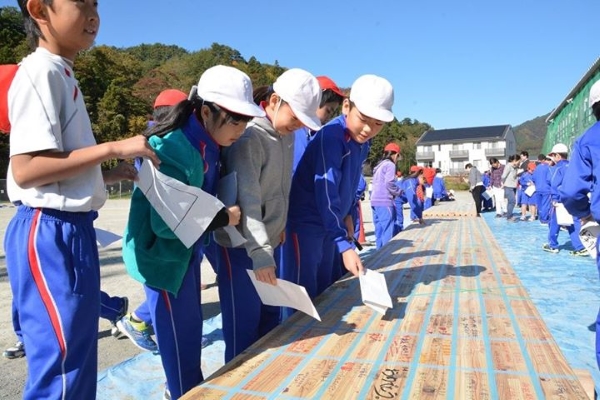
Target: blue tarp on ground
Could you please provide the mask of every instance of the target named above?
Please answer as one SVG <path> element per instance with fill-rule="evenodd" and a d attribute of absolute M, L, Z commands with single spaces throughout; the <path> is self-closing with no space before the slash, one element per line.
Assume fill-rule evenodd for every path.
<path fill-rule="evenodd" d="M 542 245 L 546 242 L 547 228 L 536 221 L 511 223 L 503 219 L 494 219 L 494 213 L 487 213 L 483 216 L 532 299 L 562 351 L 573 368 L 590 370 L 598 387 L 600 387 L 600 373 L 596 365 L 594 343 L 595 339 L 594 324 L 600 301 L 597 269 L 593 259 L 572 256 L 567 253 L 571 248 L 567 232 L 561 231 L 559 238 L 561 251 L 557 254 L 543 252 Z M 98 379 L 98 400 L 151 398 L 160 399 L 163 393 L 165 380 L 159 357 L 146 352 L 101 372 Z M 203 349 L 202 366 L 204 375 L 208 376 L 223 365 L 224 344 L 221 331 L 220 315 L 204 322 L 204 333 L 211 340 L 211 344 Z M 372 253 L 375 247 L 369 246 L 362 251 L 366 255 Z M 366 238 L 374 244 L 374 238 L 371 234 Z"/>
<path fill-rule="evenodd" d="M 163 371 L 160 357 L 150 352 L 145 352 L 105 370 L 98 374 L 97 400 L 134 399 L 162 399 L 165 387 L 165 375 Z M 220 314 L 204 322 L 203 329 L 204 337 L 208 339 L 209 345 L 202 350 L 202 370 L 205 377 L 209 376 L 223 365 L 225 345 L 223 339 L 221 328 L 221 318 Z"/>

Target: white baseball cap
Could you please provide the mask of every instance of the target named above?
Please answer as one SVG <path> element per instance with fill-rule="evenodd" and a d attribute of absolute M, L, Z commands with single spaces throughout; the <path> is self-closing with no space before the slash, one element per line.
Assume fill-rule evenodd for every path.
<path fill-rule="evenodd" d="M 306 71 L 298 68 L 294 68 L 286 71 L 277 78 L 273 85 L 273 90 L 284 101 L 289 105 L 293 112 L 300 122 L 311 130 L 316 131 L 321 128 L 321 123 L 316 113 L 319 108 L 321 100 L 321 89 L 318 81 L 313 75 Z"/>
<path fill-rule="evenodd" d="M 264 117 L 265 113 L 263 109 L 255 104 L 253 100 L 253 90 L 252 83 L 247 74 L 233 67 L 220 65 L 217 65 L 206 70 L 200 77 L 197 87 L 197 93 L 199 97 L 206 101 L 214 103 L 228 111 L 246 116 L 257 117 Z"/>
<path fill-rule="evenodd" d="M 589 97 L 589 106 L 590 108 L 596 103 L 600 101 L 600 80 L 597 80 L 592 86 L 590 90 Z"/>
<path fill-rule="evenodd" d="M 569 151 L 568 147 L 564 144 L 562 143 L 558 143 L 553 146 L 551 151 L 549 154 L 566 153 L 570 152 Z"/>
<path fill-rule="evenodd" d="M 357 108 L 362 114 L 380 121 L 386 122 L 390 122 L 395 118 L 391 110 L 394 102 L 394 93 L 393 88 L 389 81 L 381 77 L 374 75 L 368 74 L 359 77 L 353 84 L 351 88 L 349 100 L 354 103 Z"/>

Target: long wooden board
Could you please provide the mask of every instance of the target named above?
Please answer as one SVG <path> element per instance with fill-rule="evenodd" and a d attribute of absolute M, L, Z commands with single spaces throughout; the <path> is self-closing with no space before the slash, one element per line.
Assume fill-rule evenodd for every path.
<path fill-rule="evenodd" d="M 485 222 L 480 218 L 454 218 L 450 219 L 429 219 L 426 226 L 412 225 L 367 260 L 366 265 L 385 274 L 394 305 L 383 317 L 361 304 L 358 280 L 349 277 L 338 282 L 317 299 L 316 305 L 322 317 L 322 323 L 298 313 L 207 379 L 203 384 L 186 394 L 183 399 L 535 399 L 588 399 L 585 390 L 558 347 Z"/>

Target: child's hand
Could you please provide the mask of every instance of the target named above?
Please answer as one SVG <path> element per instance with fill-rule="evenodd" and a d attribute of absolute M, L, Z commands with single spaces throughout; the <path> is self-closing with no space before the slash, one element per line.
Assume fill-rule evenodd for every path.
<path fill-rule="evenodd" d="M 271 267 L 262 268 L 256 271 L 255 272 L 256 279 L 259 281 L 276 286 L 277 284 L 277 280 L 275 272 L 275 266 L 269 266 Z"/>
<path fill-rule="evenodd" d="M 285 230 L 281 232 L 280 237 L 280 244 L 286 243 L 285 242 L 286 238 L 286 234 Z"/>
<path fill-rule="evenodd" d="M 350 272 L 355 276 L 358 276 L 365 273 L 365 271 L 359 256 L 354 249 L 350 249 L 342 253 L 343 262 L 346 269 Z"/>
<path fill-rule="evenodd" d="M 112 184 L 117 183 L 123 180 L 127 180 L 138 181 L 137 172 L 134 166 L 126 162 L 120 162 L 116 167 L 103 173 L 104 182 L 108 185 Z"/>
<path fill-rule="evenodd" d="M 237 205 L 232 206 L 227 208 L 227 212 L 229 216 L 229 225 L 234 226 L 238 225 L 240 221 L 241 213 L 240 207 Z"/>
<path fill-rule="evenodd" d="M 138 157 L 142 157 L 150 159 L 154 166 L 158 168 L 160 161 L 154 150 L 150 145 L 145 137 L 141 135 L 138 135 L 133 137 L 115 142 L 113 142 L 114 146 L 114 150 L 116 158 L 125 159 L 129 159 Z"/>

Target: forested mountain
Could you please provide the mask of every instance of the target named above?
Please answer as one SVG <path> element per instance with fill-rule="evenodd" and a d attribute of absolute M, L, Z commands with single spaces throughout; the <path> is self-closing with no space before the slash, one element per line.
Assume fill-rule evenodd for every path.
<path fill-rule="evenodd" d="M 513 128 L 516 138 L 517 144 L 517 148 L 519 151 L 526 150 L 529 152 L 531 158 L 534 159 L 540 152 L 542 148 L 545 136 L 546 136 L 547 128 L 545 121 L 549 114 L 546 114 L 525 122 Z"/>

